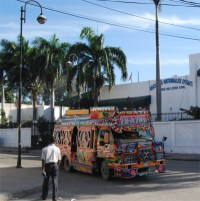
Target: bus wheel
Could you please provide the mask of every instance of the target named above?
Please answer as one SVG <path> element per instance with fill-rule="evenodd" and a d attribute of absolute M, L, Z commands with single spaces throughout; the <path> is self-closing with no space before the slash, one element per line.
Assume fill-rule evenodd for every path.
<path fill-rule="evenodd" d="M 113 174 L 113 171 L 108 168 L 106 161 L 102 161 L 101 166 L 101 174 L 103 179 L 106 180 L 110 180 Z"/>
<path fill-rule="evenodd" d="M 65 156 L 64 161 L 64 168 L 65 172 L 70 172 L 74 169 L 72 168 L 74 167 L 70 166 L 70 162 L 67 156 L 66 158 Z"/>

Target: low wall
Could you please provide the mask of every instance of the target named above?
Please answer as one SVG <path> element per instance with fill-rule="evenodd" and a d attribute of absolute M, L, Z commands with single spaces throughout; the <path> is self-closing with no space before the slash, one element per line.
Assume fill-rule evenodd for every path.
<path fill-rule="evenodd" d="M 165 143 L 165 147 L 166 153 L 181 153 L 192 154 L 190 153 L 196 154 L 200 154 L 200 120 L 195 120 L 197 121 L 183 121 L 163 122 L 153 122 L 153 125 L 155 130 L 156 136 L 156 140 L 161 141 L 163 137 L 164 136 L 168 137 Z"/>
<path fill-rule="evenodd" d="M 4 108 L 6 116 L 6 119 L 7 117 L 9 121 L 13 122 L 17 122 L 17 108 L 15 104 L 7 103 L 5 103 L 5 108 Z M 33 106 L 31 105 L 25 104 L 21 104 L 21 121 L 33 120 Z M 37 119 L 42 116 L 44 116 L 45 119 L 50 121 L 50 106 L 44 105 L 37 105 Z M 65 113 L 68 108 L 69 110 L 69 107 L 65 107 L 55 106 L 54 109 L 54 114 L 56 121 L 61 115 L 62 117 Z M 1 103 L 0 105 L 0 110 L 1 108 Z M 1 119 L 1 115 L 0 117 Z"/>
<path fill-rule="evenodd" d="M 155 129 L 156 136 L 156 140 L 158 141 L 162 141 L 162 139 L 165 135 L 167 137 L 167 141 L 165 143 L 165 147 L 166 153 L 175 153 L 196 154 L 200 154 L 200 121 L 176 121 L 174 122 L 154 122 L 153 125 Z M 0 146 L 7 147 L 18 147 L 18 130 L 17 128 L 15 129 L 0 129 Z M 21 137 L 22 147 L 31 147 L 31 128 L 22 128 L 21 131 Z"/>
<path fill-rule="evenodd" d="M 18 128 L 15 128 L 11 129 L 0 129 L 0 146 L 3 147 L 18 147 Z M 31 128 L 21 128 L 21 147 L 31 147 Z"/>

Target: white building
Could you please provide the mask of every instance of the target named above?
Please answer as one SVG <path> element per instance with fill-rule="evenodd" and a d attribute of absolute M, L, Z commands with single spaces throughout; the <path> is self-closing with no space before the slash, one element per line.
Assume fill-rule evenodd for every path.
<path fill-rule="evenodd" d="M 192 106 L 196 106 L 200 107 L 200 53 L 189 56 L 189 75 L 183 76 L 181 77 L 175 76 L 171 78 L 161 79 L 162 96 L 161 94 L 162 100 L 162 113 L 177 113 L 181 112 L 180 108 L 188 109 Z M 150 81 L 147 81 L 135 83 L 124 84 L 116 85 L 109 91 L 107 86 L 102 88 L 99 100 L 101 105 L 113 105 L 114 102 L 119 103 L 120 101 L 124 103 L 130 104 L 135 107 L 142 106 L 149 107 L 152 114 L 156 114 L 156 83 L 155 79 Z"/>

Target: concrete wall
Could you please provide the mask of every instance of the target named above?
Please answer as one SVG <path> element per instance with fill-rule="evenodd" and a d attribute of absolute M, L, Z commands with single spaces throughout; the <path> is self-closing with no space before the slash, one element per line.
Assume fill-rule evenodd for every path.
<path fill-rule="evenodd" d="M 5 103 L 4 107 L 5 107 L 6 118 L 13 122 L 17 122 L 17 108 L 15 104 Z M 21 121 L 25 121 L 30 120 L 31 122 L 33 115 L 33 109 L 32 105 L 22 104 L 21 107 Z M 51 117 L 50 111 L 50 106 L 44 105 L 38 105 L 37 108 L 37 119 L 42 116 L 44 116 L 45 119 L 50 121 Z M 64 115 L 66 110 L 69 108 L 67 107 L 63 107 L 55 106 L 54 111 L 55 120 L 56 120 L 61 116 L 59 115 Z"/>
<path fill-rule="evenodd" d="M 167 138 L 167 141 L 165 143 L 165 149 L 167 153 L 186 153 L 190 154 L 191 153 L 196 154 L 200 154 L 200 132 L 199 134 L 200 128 L 200 122 L 199 120 L 197 121 L 184 121 L 164 122 L 154 122 L 153 125 L 155 129 L 156 137 L 156 141 L 161 141 L 164 136 L 168 137 Z"/>
<path fill-rule="evenodd" d="M 156 140 L 158 141 L 162 141 L 162 139 L 165 135 L 167 137 L 167 141 L 165 143 L 165 147 L 166 153 L 175 153 L 196 154 L 200 154 L 200 136 L 199 132 L 200 128 L 200 121 L 178 121 L 174 122 L 157 122 L 153 123 L 155 130 L 156 136 Z M 0 146 L 9 147 L 17 147 L 18 145 L 18 129 L 0 129 Z M 31 128 L 22 128 L 22 147 L 31 147 Z"/>
<path fill-rule="evenodd" d="M 6 119 L 7 117 L 10 121 L 15 122 L 17 121 L 17 109 L 16 104 L 5 103 L 4 108 L 5 106 Z M 32 113 L 33 113 L 32 109 L 32 105 L 22 104 L 21 107 L 21 119 L 22 121 L 29 120 L 32 118 Z"/>
<path fill-rule="evenodd" d="M 12 129 L 0 129 L 0 147 L 18 147 L 18 129 L 16 128 Z M 31 128 L 22 128 L 21 131 L 21 147 L 31 147 Z"/>

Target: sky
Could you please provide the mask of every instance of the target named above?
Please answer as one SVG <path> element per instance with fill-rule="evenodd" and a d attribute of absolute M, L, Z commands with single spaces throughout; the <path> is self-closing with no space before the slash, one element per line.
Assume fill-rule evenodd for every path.
<path fill-rule="evenodd" d="M 121 75 L 119 69 L 115 69 L 116 79 L 116 84 L 131 83 L 129 78 L 132 73 L 132 82 L 155 80 L 156 74 L 156 58 L 155 25 L 155 7 L 151 0 L 93 0 L 37 0 L 43 8 L 43 13 L 47 18 L 47 22 L 43 25 L 38 24 L 36 19 L 40 12 L 40 8 L 29 4 L 26 5 L 26 21 L 23 25 L 23 37 L 29 41 L 30 45 L 36 37 L 43 37 L 49 40 L 54 33 L 59 38 L 60 42 L 67 42 L 72 44 L 76 42 L 86 42 L 80 38 L 80 33 L 83 27 L 92 27 L 96 34 L 103 34 L 105 38 L 104 46 L 120 47 L 127 56 L 127 63 L 128 77 L 126 81 L 121 80 Z M 200 7 L 187 7 L 180 3 L 182 0 L 163 0 L 163 5 L 159 13 L 160 49 L 160 70 L 161 79 L 168 78 L 175 76 L 182 76 L 189 75 L 189 54 L 200 53 Z M 5 39 L 16 42 L 20 32 L 20 8 L 25 5 L 26 0 L 0 0 L 0 40 Z M 198 3 L 200 3 L 200 0 L 189 0 Z M 172 35 L 177 37 L 170 37 L 165 35 Z"/>

